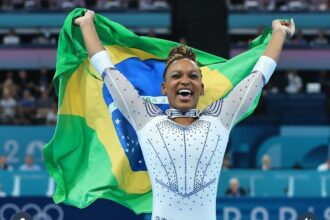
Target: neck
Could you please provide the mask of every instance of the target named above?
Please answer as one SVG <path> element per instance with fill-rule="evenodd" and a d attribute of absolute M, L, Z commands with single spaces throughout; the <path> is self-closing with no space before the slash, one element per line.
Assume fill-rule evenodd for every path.
<path fill-rule="evenodd" d="M 184 125 L 189 125 L 193 123 L 197 118 L 188 117 L 184 118 L 182 117 L 178 117 L 173 119 L 172 120 L 179 124 Z"/>
<path fill-rule="evenodd" d="M 192 109 L 185 111 L 178 110 L 173 108 L 171 108 L 166 110 L 166 113 L 168 117 L 169 118 L 177 123 L 181 124 L 182 125 L 188 125 L 192 124 L 195 120 L 197 120 L 200 114 L 199 110 L 197 109 Z"/>

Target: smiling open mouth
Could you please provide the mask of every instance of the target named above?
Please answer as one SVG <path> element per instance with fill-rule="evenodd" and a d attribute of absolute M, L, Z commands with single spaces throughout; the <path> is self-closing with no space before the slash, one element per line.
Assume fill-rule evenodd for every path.
<path fill-rule="evenodd" d="M 187 89 L 181 89 L 176 93 L 179 95 L 184 97 L 191 96 L 193 94 L 191 90 Z"/>
<path fill-rule="evenodd" d="M 181 102 L 188 102 L 192 100 L 192 98 L 193 92 L 189 89 L 181 89 L 177 91 L 177 93 L 178 97 Z"/>

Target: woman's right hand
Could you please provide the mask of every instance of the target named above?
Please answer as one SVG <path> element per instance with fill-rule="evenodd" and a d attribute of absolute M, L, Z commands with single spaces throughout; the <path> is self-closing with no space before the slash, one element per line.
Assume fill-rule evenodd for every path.
<path fill-rule="evenodd" d="M 88 23 L 92 23 L 93 25 L 94 20 L 94 16 L 95 12 L 90 10 L 87 10 L 87 11 L 84 16 L 79 17 L 74 20 L 74 23 L 79 26 L 81 27 L 83 24 Z"/>

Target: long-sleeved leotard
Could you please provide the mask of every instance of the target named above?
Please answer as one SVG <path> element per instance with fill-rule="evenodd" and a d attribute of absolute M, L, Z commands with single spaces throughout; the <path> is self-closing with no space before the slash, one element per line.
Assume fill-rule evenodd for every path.
<path fill-rule="evenodd" d="M 275 62 L 267 57 L 260 58 L 252 73 L 235 86 L 226 98 L 214 102 L 203 111 L 198 119 L 188 126 L 180 125 L 164 115 L 158 107 L 143 99 L 124 76 L 107 62 L 108 56 L 104 50 L 92 57 L 93 64 L 102 76 L 108 89 L 119 109 L 132 125 L 136 131 L 150 177 L 153 191 L 153 201 L 152 220 L 198 220 L 203 219 L 216 220 L 216 198 L 218 181 L 224 155 L 230 131 L 235 123 L 248 109 L 263 86 L 267 82 L 275 67 Z"/>

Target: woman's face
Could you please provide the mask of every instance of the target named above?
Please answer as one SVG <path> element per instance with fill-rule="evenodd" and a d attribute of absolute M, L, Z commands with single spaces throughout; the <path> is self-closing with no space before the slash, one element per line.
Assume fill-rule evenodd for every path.
<path fill-rule="evenodd" d="M 202 82 L 202 79 L 200 70 L 196 63 L 189 59 L 184 58 L 173 62 L 168 68 L 165 75 L 165 79 L 162 85 L 162 94 L 167 95 L 169 103 L 171 108 L 173 108 L 184 111 L 194 108 L 197 106 L 200 95 L 204 95 L 204 86 Z"/>

